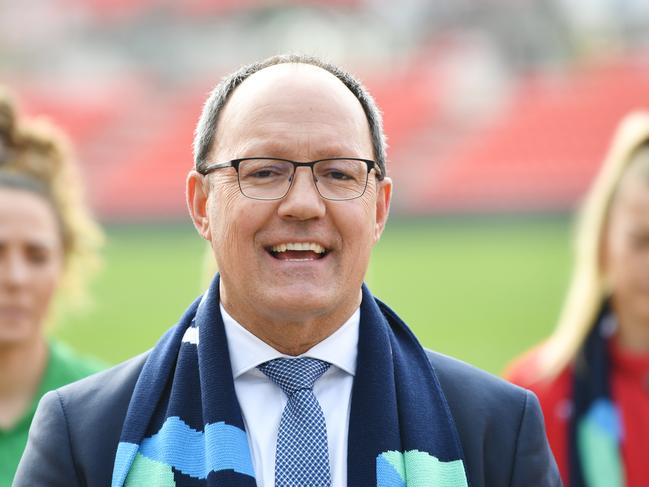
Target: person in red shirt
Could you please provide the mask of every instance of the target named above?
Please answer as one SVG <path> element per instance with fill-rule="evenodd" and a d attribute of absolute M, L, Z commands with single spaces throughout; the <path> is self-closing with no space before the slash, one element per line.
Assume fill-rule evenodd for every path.
<path fill-rule="evenodd" d="M 565 485 L 570 486 L 640 487 L 649 485 L 649 342 L 649 113 L 636 112 L 627 116 L 621 123 L 602 167 L 586 198 L 577 232 L 575 263 L 570 286 L 556 329 L 548 339 L 513 362 L 505 372 L 506 378 L 535 392 L 539 398 L 545 417 L 547 433 Z"/>

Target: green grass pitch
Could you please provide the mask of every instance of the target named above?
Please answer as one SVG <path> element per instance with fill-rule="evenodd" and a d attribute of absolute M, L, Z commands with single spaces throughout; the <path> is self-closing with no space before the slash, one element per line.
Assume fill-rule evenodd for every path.
<path fill-rule="evenodd" d="M 570 258 L 569 223 L 565 218 L 548 217 L 484 218 L 406 220 L 392 219 L 375 251 L 367 280 L 374 294 L 389 304 L 408 323 L 425 346 L 457 357 L 498 374 L 510 359 L 549 333 L 556 319 L 569 274 Z M 115 363 L 150 348 L 164 331 L 174 324 L 185 308 L 201 291 L 201 268 L 205 247 L 191 225 L 109 227 L 104 269 L 92 286 L 93 305 L 86 311 L 62 315 L 52 333 L 86 354 L 96 356 L 110 363 Z"/>

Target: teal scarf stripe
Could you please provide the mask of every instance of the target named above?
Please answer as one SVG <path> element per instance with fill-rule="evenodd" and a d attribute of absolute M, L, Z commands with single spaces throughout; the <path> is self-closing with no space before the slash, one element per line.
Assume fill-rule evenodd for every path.
<path fill-rule="evenodd" d="M 189 476 L 204 480 L 210 472 L 229 470 L 254 477 L 254 473 L 246 433 L 240 429 L 222 422 L 206 425 L 204 432 L 194 430 L 178 417 L 168 417 L 157 434 L 143 440 L 140 446 L 131 443 L 121 442 L 118 449 L 113 485 L 121 485 L 118 480 L 126 478 L 127 470 L 132 463 L 136 452 L 148 459 L 173 468 Z M 182 445 L 181 449 L 173 447 L 175 445 Z M 126 467 L 117 469 L 117 465 Z"/>
<path fill-rule="evenodd" d="M 623 435 L 621 417 L 616 407 L 610 400 L 601 398 L 594 401 L 587 413 L 579 423 L 577 429 L 578 447 L 585 479 L 588 487 L 621 487 L 625 486 L 624 474 L 619 449 Z"/>
<path fill-rule="evenodd" d="M 614 401 L 611 382 L 611 360 L 609 348 L 609 342 L 616 328 L 616 319 L 607 301 L 603 305 L 597 320 L 578 353 L 574 363 L 572 386 L 573 413 L 569 426 L 569 485 L 573 487 L 623 487 L 625 483 L 624 466 L 620 449 L 624 433 L 622 418 Z"/>
<path fill-rule="evenodd" d="M 138 451 L 139 445 L 123 441 L 118 444 L 113 470 L 113 474 L 111 483 L 111 487 L 120 487 L 124 485 L 125 480 Z"/>
<path fill-rule="evenodd" d="M 377 457 L 376 462 L 377 487 L 427 487 L 431 486 L 456 487 L 467 487 L 468 483 L 465 472 L 463 460 L 441 461 L 436 457 L 425 452 L 414 450 L 402 452 L 394 451 L 384 452 Z"/>

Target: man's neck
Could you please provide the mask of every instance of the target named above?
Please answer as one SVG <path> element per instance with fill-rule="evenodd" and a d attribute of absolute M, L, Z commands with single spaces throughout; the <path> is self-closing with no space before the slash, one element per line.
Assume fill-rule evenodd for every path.
<path fill-rule="evenodd" d="M 281 353 L 291 356 L 301 355 L 337 331 L 352 315 L 360 304 L 360 293 L 357 302 L 352 301 L 343 304 L 332 312 L 320 315 L 301 317 L 297 315 L 285 316 L 257 316 L 243 312 L 242 310 L 253 308 L 244 306 L 234 306 L 226 301 L 221 303 L 229 315 L 251 333 Z"/>

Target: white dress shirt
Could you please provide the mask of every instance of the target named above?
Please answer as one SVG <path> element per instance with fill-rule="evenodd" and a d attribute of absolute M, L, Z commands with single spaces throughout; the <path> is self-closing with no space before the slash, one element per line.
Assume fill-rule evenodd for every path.
<path fill-rule="evenodd" d="M 288 399 L 281 389 L 256 367 L 262 363 L 277 358 L 288 357 L 255 336 L 234 320 L 221 306 L 233 374 L 235 391 L 242 412 L 258 487 L 274 487 L 275 452 L 280 419 Z M 332 486 L 343 487 L 347 486 L 347 446 L 352 386 L 356 368 L 357 350 L 359 332 L 360 308 L 333 334 L 300 356 L 314 358 L 328 362 L 332 365 L 314 384 L 313 392 L 322 408 L 326 424 Z"/>

